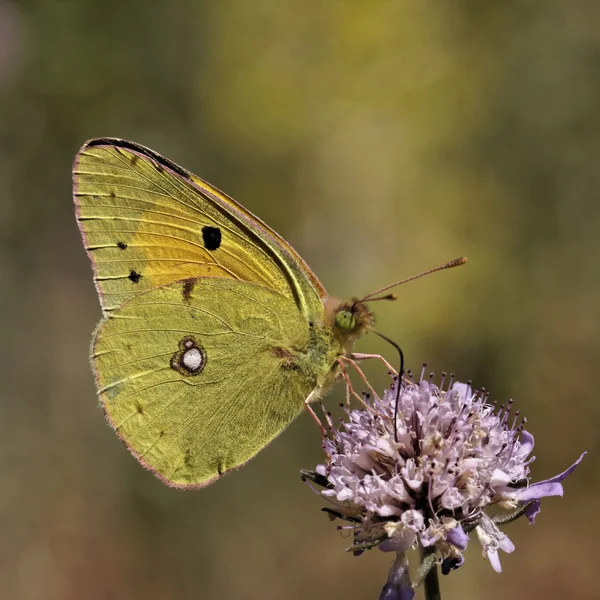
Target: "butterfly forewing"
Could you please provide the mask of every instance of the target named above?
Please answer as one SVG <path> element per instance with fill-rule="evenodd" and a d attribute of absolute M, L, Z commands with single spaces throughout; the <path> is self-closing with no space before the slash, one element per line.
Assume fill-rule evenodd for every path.
<path fill-rule="evenodd" d="M 107 313 L 139 294 L 170 282 L 201 277 L 219 277 L 258 283 L 291 298 L 306 316 L 318 311 L 325 292 L 318 280 L 289 244 L 245 209 L 221 192 L 151 150 L 126 141 L 114 139 L 98 139 L 87 143 L 78 154 L 74 168 L 74 193 L 78 219 L 88 254 L 91 258 L 103 310 Z"/>

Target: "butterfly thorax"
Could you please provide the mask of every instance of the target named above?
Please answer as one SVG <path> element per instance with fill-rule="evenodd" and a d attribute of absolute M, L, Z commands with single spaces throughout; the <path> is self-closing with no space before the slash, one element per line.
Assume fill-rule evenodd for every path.
<path fill-rule="evenodd" d="M 351 355 L 356 340 L 364 334 L 373 320 L 373 315 L 366 305 L 354 299 L 347 302 L 343 302 L 329 298 L 324 304 L 325 310 L 320 320 L 316 318 L 310 322 L 309 338 L 305 346 L 288 349 L 278 348 L 284 367 L 298 371 L 305 377 L 310 380 L 315 387 L 324 391 L 333 383 L 340 373 L 339 357 Z"/>

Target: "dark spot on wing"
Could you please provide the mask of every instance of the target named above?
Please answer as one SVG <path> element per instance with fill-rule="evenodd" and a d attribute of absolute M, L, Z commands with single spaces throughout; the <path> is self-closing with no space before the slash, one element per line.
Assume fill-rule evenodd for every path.
<path fill-rule="evenodd" d="M 162 438 L 165 434 L 166 432 L 163 430 L 162 429 L 159 433 L 159 437 Z"/>
<path fill-rule="evenodd" d="M 195 279 L 191 278 L 184 281 L 183 286 L 183 297 L 185 302 L 188 303 L 190 302 L 192 293 L 195 285 Z"/>
<path fill-rule="evenodd" d="M 204 226 L 202 229 L 202 235 L 204 246 L 207 250 L 215 250 L 220 247 L 222 238 L 220 229 L 216 227 L 208 226 Z"/>
<path fill-rule="evenodd" d="M 127 278 L 136 284 L 139 283 L 139 282 L 142 277 L 141 273 L 139 273 L 136 271 L 132 269 L 129 274 Z"/>
<path fill-rule="evenodd" d="M 127 244 L 121 241 L 117 242 L 117 247 L 122 250 L 124 250 L 128 247 Z"/>
<path fill-rule="evenodd" d="M 110 193 L 110 197 L 111 199 L 115 199 L 116 197 L 116 195 L 114 191 L 111 191 Z"/>
<path fill-rule="evenodd" d="M 132 154 L 131 157 L 131 162 L 132 166 L 135 166 L 139 159 L 139 158 L 136 154 Z"/>
<path fill-rule="evenodd" d="M 136 406 L 136 412 L 141 415 L 145 412 L 144 411 L 143 407 L 139 401 L 136 401 L 135 408 Z"/>
<path fill-rule="evenodd" d="M 273 353 L 277 358 L 281 358 L 286 359 L 291 358 L 291 356 L 290 352 L 286 349 L 282 347 L 276 346 L 278 347 L 273 347 Z"/>
<path fill-rule="evenodd" d="M 272 348 L 274 356 L 280 360 L 282 368 L 288 370 L 297 370 L 298 368 L 297 362 L 294 357 L 292 353 L 288 350 L 282 347 L 277 346 Z"/>
<path fill-rule="evenodd" d="M 221 476 L 223 475 L 224 471 L 222 463 L 223 462 L 219 462 L 217 469 L 218 475 Z"/>

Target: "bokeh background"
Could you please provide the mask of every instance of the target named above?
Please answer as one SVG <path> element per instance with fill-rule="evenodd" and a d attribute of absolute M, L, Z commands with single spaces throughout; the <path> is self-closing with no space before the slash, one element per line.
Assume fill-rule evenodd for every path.
<path fill-rule="evenodd" d="M 598 361 L 600 357 L 600 5 L 592 0 L 506 2 L 407 0 L 174 1 L 0 0 L 0 598 L 24 600 L 92 600 L 377 598 L 392 558 L 375 550 L 356 558 L 343 551 L 349 543 L 319 510 L 323 504 L 299 479 L 299 468 L 315 466 L 321 458 L 318 432 L 306 414 L 244 469 L 197 493 L 169 490 L 134 462 L 105 423 L 96 401 L 87 355 L 92 330 L 101 315 L 71 200 L 71 161 L 82 142 L 94 136 L 119 136 L 148 145 L 217 185 L 258 214 L 292 243 L 335 296 L 358 295 L 463 254 L 469 265 L 401 287 L 398 302 L 376 304 L 379 329 L 400 342 L 413 369 L 426 359 L 433 371 L 449 370 L 488 388 L 499 401 L 514 398 L 536 436 L 535 478 L 547 478 L 565 469 L 585 448 L 591 453 L 565 484 L 566 497 L 547 499 L 534 527 L 521 520 L 505 528 L 518 548 L 503 560 L 504 574 L 494 573 L 473 539 L 463 568 L 442 580 L 444 598 L 598 598 L 594 569 L 598 535 L 599 443 Z M 396 359 L 391 348 L 369 335 L 359 348 Z M 373 385 L 387 385 L 380 367 L 368 366 Z M 333 406 L 343 394 L 339 389 L 327 399 Z"/>

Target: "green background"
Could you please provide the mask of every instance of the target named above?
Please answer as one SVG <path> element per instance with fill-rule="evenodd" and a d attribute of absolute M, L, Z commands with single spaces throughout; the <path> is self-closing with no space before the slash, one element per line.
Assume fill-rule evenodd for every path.
<path fill-rule="evenodd" d="M 107 426 L 97 405 L 87 355 L 92 331 L 100 315 L 90 267 L 77 230 L 71 198 L 71 162 L 81 143 L 95 136 L 118 136 L 146 144 L 220 187 L 264 219 L 294 245 L 334 296 L 358 295 L 463 254 L 469 256 L 468 266 L 401 287 L 398 303 L 377 303 L 378 329 L 400 342 L 413 369 L 425 359 L 434 371 L 448 370 L 489 389 L 499 402 L 514 398 L 536 439 L 534 479 L 547 478 L 565 469 L 585 448 L 591 453 L 565 484 L 566 497 L 547 499 L 534 527 L 521 520 L 505 528 L 517 547 L 512 556 L 502 555 L 504 574 L 494 574 L 473 538 L 463 568 L 442 580 L 444 598 L 591 598 L 597 594 L 594 570 L 598 532 L 598 361 L 600 354 L 600 5 L 592 0 L 561 1 L 307 0 L 151 1 L 0 0 L 0 598 L 21 600 L 377 598 L 392 557 L 374 550 L 356 559 L 343 551 L 349 543 L 319 510 L 324 503 L 299 480 L 299 469 L 321 461 L 319 432 L 306 414 L 244 469 L 199 492 L 181 492 L 166 488 L 132 459 Z M 390 347 L 368 335 L 358 347 L 397 360 Z M 373 385 L 388 385 L 379 366 L 368 370 Z M 327 399 L 332 406 L 343 396 L 340 388 Z"/>

